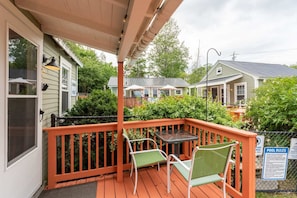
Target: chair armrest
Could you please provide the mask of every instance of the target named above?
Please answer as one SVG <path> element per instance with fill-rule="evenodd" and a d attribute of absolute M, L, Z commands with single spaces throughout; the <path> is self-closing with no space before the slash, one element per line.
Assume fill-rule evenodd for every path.
<path fill-rule="evenodd" d="M 170 154 L 167 159 L 167 165 L 168 165 L 172 164 L 177 163 L 183 166 L 183 168 L 184 168 L 188 171 L 190 171 L 190 167 L 188 167 L 184 162 L 183 164 L 183 160 L 182 162 L 178 157 L 173 154 Z M 171 159 L 172 158 L 176 161 L 171 161 Z M 190 161 L 192 160 L 188 160 L 186 161 Z"/>
<path fill-rule="evenodd" d="M 156 142 L 151 138 L 142 138 L 140 139 L 129 139 L 130 142 L 145 141 L 151 141 Z"/>
<path fill-rule="evenodd" d="M 134 151 L 129 153 L 132 155 L 140 153 L 150 152 L 155 151 L 159 151 L 167 160 L 168 157 L 166 153 L 162 150 L 158 149 L 151 149 L 149 150 Z"/>
<path fill-rule="evenodd" d="M 232 164 L 235 164 L 235 161 L 231 159 L 228 161 Z"/>
<path fill-rule="evenodd" d="M 158 150 L 158 146 L 156 142 L 156 141 L 151 138 L 143 138 L 139 139 L 133 139 L 128 141 L 131 143 L 135 142 L 148 141 L 153 142 L 153 143 L 156 147 Z"/>

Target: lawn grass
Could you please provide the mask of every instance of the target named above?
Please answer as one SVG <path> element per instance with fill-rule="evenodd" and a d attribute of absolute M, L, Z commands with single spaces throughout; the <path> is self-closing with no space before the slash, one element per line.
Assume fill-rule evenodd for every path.
<path fill-rule="evenodd" d="M 257 192 L 256 194 L 256 198 L 297 198 L 297 193 L 269 193 Z"/>

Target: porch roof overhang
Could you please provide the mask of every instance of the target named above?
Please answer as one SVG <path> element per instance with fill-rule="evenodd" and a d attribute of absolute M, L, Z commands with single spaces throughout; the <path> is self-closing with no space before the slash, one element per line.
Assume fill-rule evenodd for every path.
<path fill-rule="evenodd" d="M 231 82 L 240 78 L 244 76 L 241 74 L 237 74 L 235 75 L 219 78 L 208 80 L 208 86 L 212 86 L 221 85 L 226 83 Z M 206 81 L 201 81 L 200 83 L 195 86 L 198 88 L 207 86 L 206 85 Z"/>
<path fill-rule="evenodd" d="M 20 8 L 31 13 L 40 25 L 41 32 L 60 38 L 70 40 L 107 52 L 117 55 L 118 61 L 123 62 L 126 58 L 133 59 L 137 58 L 145 49 L 162 27 L 169 19 L 176 9 L 181 4 L 182 0 L 147 0 L 143 1 L 137 0 L 79 0 L 75 1 L 71 0 L 53 0 L 49 1 L 37 0 L 15 0 L 15 4 Z"/>

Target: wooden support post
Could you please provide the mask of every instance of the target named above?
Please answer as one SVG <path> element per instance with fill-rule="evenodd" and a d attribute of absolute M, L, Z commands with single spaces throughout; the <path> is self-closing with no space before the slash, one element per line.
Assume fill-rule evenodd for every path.
<path fill-rule="evenodd" d="M 123 128 L 124 104 L 123 83 L 124 76 L 123 67 L 123 62 L 118 62 L 118 104 L 117 123 L 117 134 L 118 132 L 117 141 L 117 180 L 118 182 L 122 182 L 123 180 L 123 139 L 122 132 Z"/>

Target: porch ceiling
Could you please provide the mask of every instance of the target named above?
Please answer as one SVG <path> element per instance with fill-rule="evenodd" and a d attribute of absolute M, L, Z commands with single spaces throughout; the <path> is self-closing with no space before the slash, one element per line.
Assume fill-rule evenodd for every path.
<path fill-rule="evenodd" d="M 135 58 L 145 49 L 162 27 L 166 23 L 177 8 L 181 4 L 182 0 L 96 0 L 52 0 L 48 1 L 40 0 L 15 0 L 15 4 L 19 7 L 30 12 L 37 20 L 41 25 L 41 29 L 44 33 L 65 39 L 72 40 L 79 43 L 114 54 L 118 56 L 118 61 L 124 61 L 125 58 Z"/>

